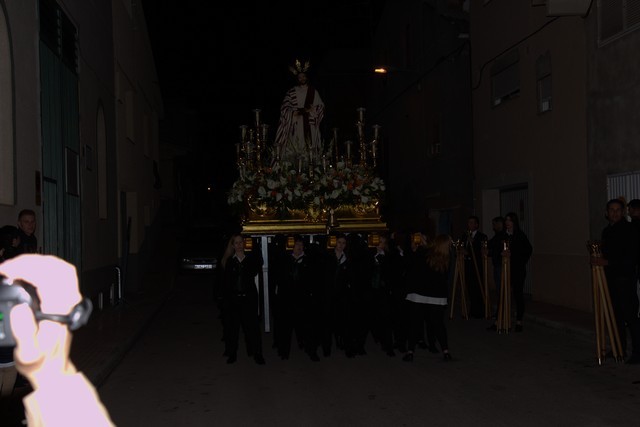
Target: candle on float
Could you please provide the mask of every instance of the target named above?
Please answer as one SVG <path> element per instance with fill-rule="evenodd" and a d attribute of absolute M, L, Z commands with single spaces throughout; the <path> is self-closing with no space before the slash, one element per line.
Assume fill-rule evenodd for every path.
<path fill-rule="evenodd" d="M 373 126 L 374 132 L 374 139 L 377 140 L 379 136 L 379 130 L 381 127 L 381 126 L 376 124 L 376 125 Z"/>

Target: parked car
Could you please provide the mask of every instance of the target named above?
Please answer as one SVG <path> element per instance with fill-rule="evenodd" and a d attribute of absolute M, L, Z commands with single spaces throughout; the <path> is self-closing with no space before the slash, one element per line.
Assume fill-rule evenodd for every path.
<path fill-rule="evenodd" d="M 208 226 L 194 226 L 186 230 L 182 239 L 179 262 L 181 270 L 185 272 L 192 271 L 213 272 L 217 267 L 218 259 L 221 254 L 220 250 L 221 242 L 221 233 L 216 228 Z"/>

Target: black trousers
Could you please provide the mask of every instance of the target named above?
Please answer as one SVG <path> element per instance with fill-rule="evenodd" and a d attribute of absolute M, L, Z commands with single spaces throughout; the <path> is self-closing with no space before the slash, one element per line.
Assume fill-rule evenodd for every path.
<path fill-rule="evenodd" d="M 237 354 L 240 330 L 242 328 L 245 338 L 248 352 L 250 356 L 262 355 L 262 345 L 258 314 L 258 295 L 253 295 L 239 296 L 235 295 L 225 299 L 226 305 L 223 314 L 225 318 L 224 323 L 226 330 L 224 334 L 226 347 L 226 354 L 230 356 Z"/>
<path fill-rule="evenodd" d="M 416 303 L 410 301 L 407 303 L 409 310 L 410 325 L 409 334 L 409 344 L 408 349 L 413 352 L 418 341 L 422 339 L 423 327 L 426 321 L 427 339 L 429 346 L 434 346 L 437 341 L 443 351 L 448 349 L 447 331 L 444 322 L 445 311 L 446 306 L 430 304 Z"/>
<path fill-rule="evenodd" d="M 613 277 L 607 276 L 607 280 L 619 335 L 624 353 L 627 348 L 627 335 L 625 325 L 629 327 L 633 346 L 631 355 L 640 357 L 640 320 L 638 317 L 638 311 L 639 303 L 636 288 L 636 277 Z"/>

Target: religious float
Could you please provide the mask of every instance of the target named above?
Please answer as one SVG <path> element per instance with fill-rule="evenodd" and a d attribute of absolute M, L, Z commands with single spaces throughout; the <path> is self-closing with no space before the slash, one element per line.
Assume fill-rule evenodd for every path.
<path fill-rule="evenodd" d="M 381 233 L 388 229 L 381 217 L 381 205 L 384 201 L 385 187 L 383 180 L 377 175 L 380 147 L 380 126 L 372 126 L 372 137 L 368 141 L 365 135 L 365 108 L 359 108 L 356 125 L 358 138 L 356 147 L 352 141 L 338 142 L 338 130 L 333 128 L 331 142 L 314 147 L 307 138 L 305 150 L 297 150 L 294 155 L 282 144 L 268 140 L 268 125 L 262 123 L 259 110 L 254 110 L 255 120 L 253 126 L 241 125 L 240 130 L 240 141 L 236 145 L 236 163 L 239 175 L 228 195 L 228 204 L 240 215 L 246 250 L 260 250 L 264 261 L 262 274 L 255 278 L 261 294 L 265 332 L 270 332 L 269 299 L 269 244 L 275 235 L 287 236 L 287 247 L 293 247 L 293 234 L 307 235 L 311 243 L 316 242 L 330 247 L 335 246 L 336 234 L 357 232 L 367 239 L 369 246 L 377 246 Z"/>
<path fill-rule="evenodd" d="M 283 146 L 270 144 L 268 140 L 268 125 L 261 123 L 260 110 L 255 110 L 255 122 L 253 126 L 242 125 L 240 142 L 236 144 L 236 163 L 239 175 L 228 194 L 228 203 L 240 215 L 244 234 L 250 235 L 299 234 L 320 234 L 360 232 L 377 234 L 387 229 L 386 224 L 381 218 L 380 207 L 384 200 L 385 186 L 383 181 L 377 174 L 380 126 L 374 125 L 372 139 L 368 142 L 365 136 L 365 108 L 359 108 L 357 126 L 358 144 L 355 148 L 353 141 L 338 142 L 338 130 L 334 128 L 332 137 L 326 149 L 319 152 L 310 148 L 296 158 L 282 156 Z"/>

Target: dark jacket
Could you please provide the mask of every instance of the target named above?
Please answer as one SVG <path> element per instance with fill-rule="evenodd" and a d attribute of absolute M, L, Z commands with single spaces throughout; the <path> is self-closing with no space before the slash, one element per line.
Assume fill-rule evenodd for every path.
<path fill-rule="evenodd" d="M 635 277 L 638 258 L 638 239 L 632 224 L 624 219 L 616 223 L 608 225 L 602 232 L 602 252 L 604 257 L 608 262 L 605 271 L 608 277 Z"/>
<path fill-rule="evenodd" d="M 246 254 L 242 262 L 241 262 L 234 256 L 228 259 L 224 268 L 222 278 L 222 293 L 224 297 L 229 297 L 240 294 L 251 295 L 257 296 L 258 293 L 255 282 L 255 277 L 260 271 L 263 262 L 262 257 L 251 252 Z"/>

